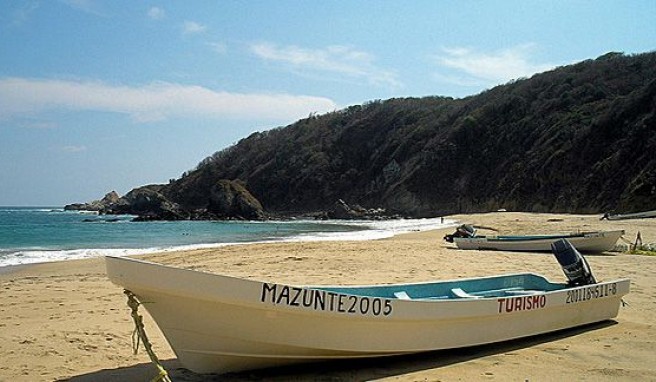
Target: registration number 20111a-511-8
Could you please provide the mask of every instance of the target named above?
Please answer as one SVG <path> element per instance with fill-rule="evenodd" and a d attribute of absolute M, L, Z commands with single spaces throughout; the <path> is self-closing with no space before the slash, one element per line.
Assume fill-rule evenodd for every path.
<path fill-rule="evenodd" d="M 609 283 L 611 284 L 594 285 L 567 291 L 566 304 L 576 303 L 609 296 L 615 295 L 617 292 L 617 283 Z"/>

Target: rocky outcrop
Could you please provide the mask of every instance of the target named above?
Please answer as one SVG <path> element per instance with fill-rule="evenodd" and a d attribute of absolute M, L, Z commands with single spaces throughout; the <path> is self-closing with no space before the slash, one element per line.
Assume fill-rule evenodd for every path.
<path fill-rule="evenodd" d="M 240 182 L 227 180 L 223 179 L 218 181 L 210 190 L 210 199 L 207 209 L 210 213 L 215 215 L 220 218 L 234 218 L 250 220 L 261 220 L 265 218 L 264 210 L 261 204 Z"/>
<path fill-rule="evenodd" d="M 64 210 L 81 211 L 94 211 L 98 212 L 103 213 L 111 206 L 119 202 L 120 198 L 119 194 L 115 191 L 111 191 L 104 196 L 101 200 L 97 200 L 87 203 L 77 203 L 64 206 Z"/>
<path fill-rule="evenodd" d="M 115 191 L 108 193 L 103 199 L 87 203 L 78 203 L 65 206 L 65 210 L 79 210 L 96 211 L 102 214 L 123 214 L 136 215 L 135 221 L 162 220 L 226 220 L 230 219 L 247 220 L 262 220 L 267 217 L 260 202 L 239 181 L 220 180 L 210 189 L 209 198 L 203 207 L 188 207 L 171 199 L 165 195 L 163 185 L 150 185 L 134 189 L 121 198 Z"/>
<path fill-rule="evenodd" d="M 137 220 L 183 220 L 189 218 L 189 214 L 181 208 L 178 204 L 171 201 L 161 194 L 156 186 L 145 186 L 131 191 L 108 209 L 105 213 L 120 214 L 129 214 L 138 216 Z"/>

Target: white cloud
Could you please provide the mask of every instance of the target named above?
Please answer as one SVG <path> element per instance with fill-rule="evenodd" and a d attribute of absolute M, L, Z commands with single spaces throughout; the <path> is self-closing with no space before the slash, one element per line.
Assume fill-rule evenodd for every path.
<path fill-rule="evenodd" d="M 438 82 L 447 83 L 463 87 L 477 87 L 486 86 L 490 82 L 469 76 L 457 75 L 448 75 L 440 73 L 434 73 L 431 77 Z"/>
<path fill-rule="evenodd" d="M 80 11 L 98 16 L 106 16 L 102 10 L 102 6 L 97 2 L 93 0 L 60 0 L 65 4 L 72 8 Z"/>
<path fill-rule="evenodd" d="M 148 11 L 147 13 L 148 17 L 154 20 L 161 20 L 165 18 L 166 17 L 166 13 L 162 8 L 156 7 L 151 7 Z"/>
<path fill-rule="evenodd" d="M 23 128 L 34 129 L 53 129 L 58 127 L 58 126 L 55 122 L 51 121 L 28 121 L 30 120 L 23 122 L 22 121 L 21 125 Z"/>
<path fill-rule="evenodd" d="M 27 2 L 27 3 L 19 5 L 15 11 L 11 15 L 11 26 L 18 26 L 22 25 L 27 22 L 30 18 L 33 12 L 34 12 L 39 8 L 40 4 L 36 2 Z"/>
<path fill-rule="evenodd" d="M 197 34 L 205 32 L 208 28 L 206 26 L 193 21 L 185 21 L 183 24 L 183 34 L 187 35 L 192 34 Z"/>
<path fill-rule="evenodd" d="M 444 67 L 456 70 L 460 75 L 456 76 L 439 73 L 434 77 L 446 82 L 476 84 L 495 84 L 504 83 L 510 80 L 528 76 L 551 69 L 556 65 L 532 63 L 530 56 L 535 47 L 533 44 L 525 44 L 491 53 L 480 52 L 469 48 L 459 47 L 442 49 L 443 54 L 436 56 L 438 64 Z"/>
<path fill-rule="evenodd" d="M 0 119 L 23 115 L 32 115 L 49 111 L 91 111 L 112 112 L 126 114 L 138 122 L 151 122 L 176 117 L 225 118 L 250 119 L 272 119 L 288 121 L 304 117 L 311 113 L 321 113 L 337 109 L 337 105 L 328 98 L 299 95 L 256 93 L 248 94 L 217 91 L 202 87 L 163 82 L 157 82 L 143 86 L 120 86 L 91 81 L 72 81 L 41 79 L 13 78 L 0 78 Z"/>
<path fill-rule="evenodd" d="M 67 146 L 65 146 L 61 147 L 61 150 L 65 152 L 71 153 L 75 153 L 87 151 L 87 147 L 83 145 L 79 146 L 71 145 Z"/>
<path fill-rule="evenodd" d="M 223 54 L 227 52 L 227 46 L 225 43 L 219 42 L 212 42 L 206 44 L 211 47 L 212 51 L 214 51 L 216 53 Z"/>
<path fill-rule="evenodd" d="M 374 63 L 374 56 L 366 52 L 359 51 L 347 46 L 331 46 L 321 49 L 308 49 L 295 46 L 278 47 L 277 45 L 268 43 L 251 44 L 251 51 L 259 57 L 267 60 L 281 62 L 289 65 L 295 69 L 335 73 L 352 78 L 366 79 L 370 83 L 377 85 L 383 85 L 395 87 L 401 86 L 394 73 L 377 67 Z"/>

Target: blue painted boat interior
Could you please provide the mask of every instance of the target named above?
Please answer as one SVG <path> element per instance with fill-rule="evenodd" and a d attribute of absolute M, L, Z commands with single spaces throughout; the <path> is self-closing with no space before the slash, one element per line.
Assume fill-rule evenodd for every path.
<path fill-rule="evenodd" d="M 582 237 L 585 235 L 582 233 L 578 234 L 558 235 L 542 235 L 520 236 L 514 236 L 508 235 L 502 236 L 498 236 L 495 238 L 489 238 L 490 240 L 519 241 L 535 240 L 552 239 L 570 238 L 577 237 Z"/>
<path fill-rule="evenodd" d="M 562 235 L 564 234 L 548 235 L 510 235 L 488 236 L 474 236 L 473 239 L 480 238 L 485 238 L 489 241 L 532 241 L 537 240 L 552 239 L 554 240 L 564 238 L 583 237 L 586 235 L 583 233 L 576 234 L 570 234 Z"/>
<path fill-rule="evenodd" d="M 552 283 L 541 276 L 533 274 L 519 274 L 476 279 L 466 279 L 431 283 L 386 285 L 359 287 L 319 287 L 313 288 L 332 292 L 353 295 L 385 298 L 410 299 L 457 299 L 493 297 L 502 297 L 524 295 L 530 295 L 547 291 L 552 291 L 567 288 L 567 284 Z"/>

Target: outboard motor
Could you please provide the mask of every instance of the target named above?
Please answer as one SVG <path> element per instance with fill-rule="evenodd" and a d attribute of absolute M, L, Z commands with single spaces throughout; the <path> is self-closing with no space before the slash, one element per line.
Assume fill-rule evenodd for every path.
<path fill-rule="evenodd" d="M 551 244 L 552 251 L 562 268 L 568 280 L 568 285 L 573 286 L 577 286 L 595 284 L 596 280 L 592 274 L 589 265 L 585 259 L 567 239 L 561 239 Z"/>
<path fill-rule="evenodd" d="M 465 238 L 469 238 L 474 237 L 476 233 L 476 229 L 472 225 L 466 224 L 462 224 L 464 225 L 459 226 L 453 234 L 448 235 L 444 236 L 444 240 L 451 243 L 453 242 L 453 238 L 456 237 Z"/>

